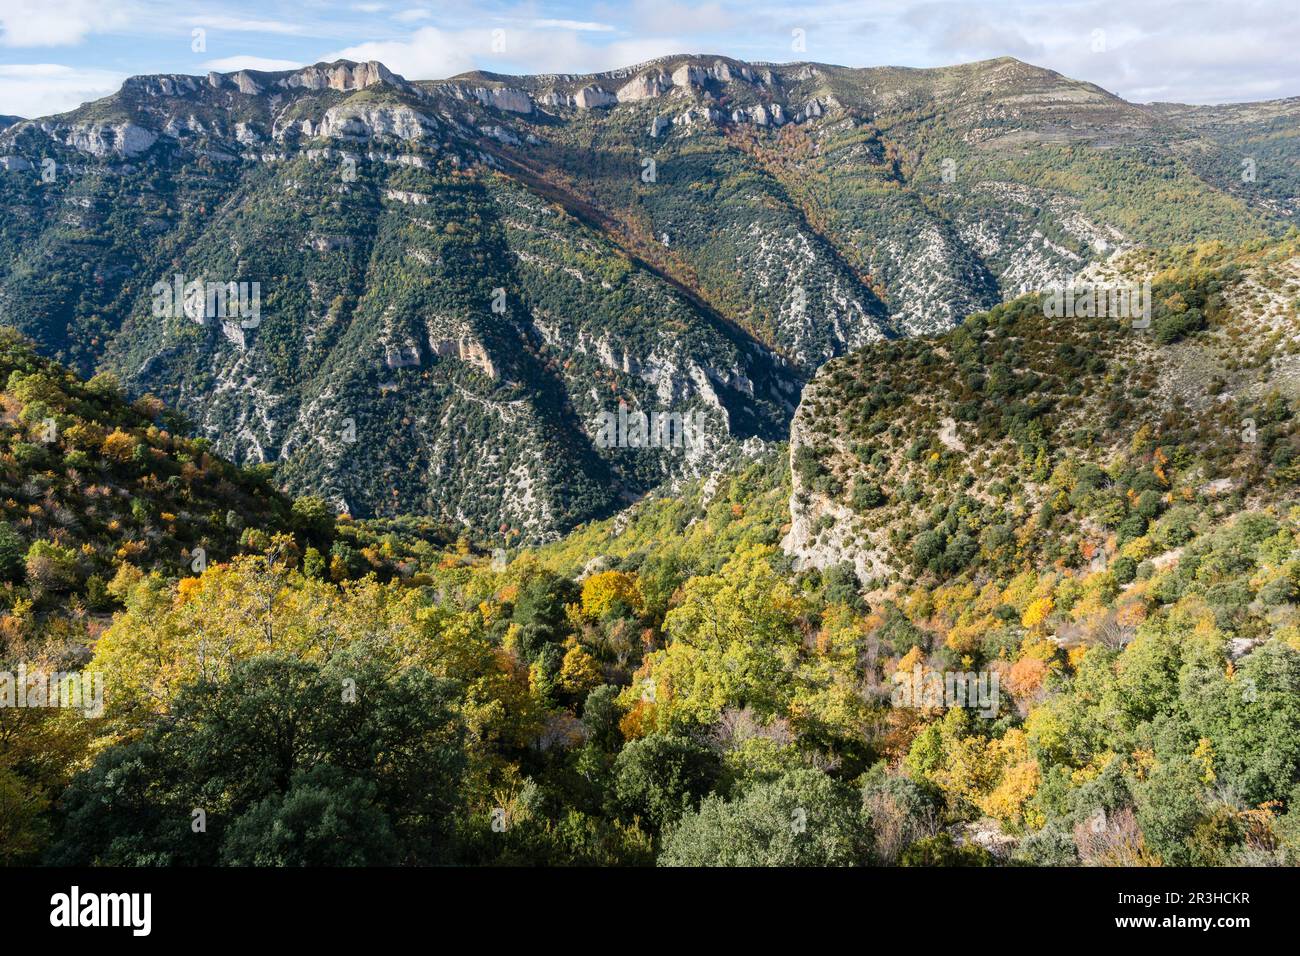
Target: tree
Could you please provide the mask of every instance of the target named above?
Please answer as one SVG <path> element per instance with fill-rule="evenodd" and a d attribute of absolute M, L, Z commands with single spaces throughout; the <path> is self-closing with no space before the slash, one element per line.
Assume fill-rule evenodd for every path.
<path fill-rule="evenodd" d="M 559 689 L 565 693 L 579 699 L 584 698 L 587 693 L 601 684 L 602 676 L 598 664 L 586 649 L 574 639 L 570 638 L 562 660 L 557 682 Z"/>
<path fill-rule="evenodd" d="M 703 801 L 698 810 L 686 814 L 664 834 L 659 866 L 859 866 L 871 863 L 872 833 L 869 818 L 861 807 L 857 794 L 816 770 L 802 769 L 787 773 L 774 781 L 756 784 L 742 796 L 729 802 L 714 794 Z"/>
<path fill-rule="evenodd" d="M 644 604 L 636 577 L 620 571 L 604 571 L 589 576 L 583 581 L 581 603 L 584 615 L 590 620 L 599 621 L 611 617 L 625 617 L 638 616 L 643 612 Z"/>
<path fill-rule="evenodd" d="M 308 542 L 322 548 L 329 543 L 334 534 L 336 515 L 324 499 L 318 496 L 301 496 L 294 500 L 291 511 L 291 518 L 294 529 L 304 536 Z"/>
<path fill-rule="evenodd" d="M 715 721 L 724 707 L 752 705 L 763 717 L 784 711 L 794 692 L 791 675 L 797 664 L 805 604 L 767 562 L 771 548 L 750 547 L 739 549 L 717 574 L 695 577 L 686 584 L 682 603 L 667 614 L 665 629 L 673 640 L 651 663 L 651 677 L 658 689 L 658 726 L 706 725 Z"/>
<path fill-rule="evenodd" d="M 712 750 L 683 736 L 654 734 L 627 744 L 617 757 L 614 769 L 614 797 L 621 816 L 628 821 L 637 818 L 656 831 L 697 805 L 700 799 L 715 787 L 721 775 L 721 762 Z"/>
<path fill-rule="evenodd" d="M 288 792 L 267 797 L 233 822 L 222 844 L 221 862 L 226 865 L 267 866 L 387 866 L 399 861 L 399 845 L 386 814 L 376 804 L 375 785 L 329 766 L 320 765 L 296 772 Z"/>
<path fill-rule="evenodd" d="M 0 579 L 12 581 L 16 579 L 25 566 L 25 559 L 26 547 L 22 539 L 8 522 L 0 522 Z"/>
<path fill-rule="evenodd" d="M 987 867 L 993 864 L 992 858 L 988 851 L 976 845 L 968 844 L 958 845 L 949 833 L 941 833 L 916 841 L 904 851 L 900 860 L 900 865 L 906 867 Z"/>
<path fill-rule="evenodd" d="M 451 854 L 450 822 L 460 803 L 459 783 L 465 764 L 463 728 L 451 709 L 451 686 L 414 667 L 393 675 L 378 662 L 343 657 L 323 666 L 266 654 L 236 663 L 227 678 L 187 685 L 175 699 L 172 719 L 153 726 L 138 740 L 110 747 L 70 787 L 64 799 L 66 824 L 49 857 L 61 865 L 132 865 L 214 863 L 218 861 L 303 863 L 316 860 L 441 862 Z M 360 827 L 337 853 L 324 845 L 325 834 Z M 196 832 L 192 824 L 195 809 L 202 810 L 205 830 Z"/>
<path fill-rule="evenodd" d="M 77 559 L 76 552 L 69 548 L 65 548 L 43 539 L 32 543 L 26 554 L 25 562 L 27 578 L 30 583 L 50 592 L 59 592 L 71 588 L 77 581 Z"/>

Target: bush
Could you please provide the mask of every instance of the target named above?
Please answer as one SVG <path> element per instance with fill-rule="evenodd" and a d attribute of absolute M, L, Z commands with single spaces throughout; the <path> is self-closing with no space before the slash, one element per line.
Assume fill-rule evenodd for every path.
<path fill-rule="evenodd" d="M 816 770 L 803 769 L 790 772 L 770 783 L 756 784 L 740 798 L 729 802 L 717 796 L 708 797 L 697 811 L 687 814 L 665 835 L 658 866 L 859 866 L 871 863 L 872 832 L 867 814 L 862 810 L 857 794 Z"/>
<path fill-rule="evenodd" d="M 698 805 L 700 799 L 714 788 L 721 774 L 721 762 L 712 750 L 683 736 L 657 734 L 627 743 L 615 762 L 614 792 L 619 811 L 625 820 L 638 819 L 657 831 Z"/>
<path fill-rule="evenodd" d="M 16 531 L 6 522 L 0 522 L 0 579 L 11 581 L 16 580 L 24 569 L 25 561 L 26 545 Z"/>
<path fill-rule="evenodd" d="M 1137 573 L 1137 563 L 1132 557 L 1122 556 L 1114 561 L 1111 566 L 1111 571 L 1116 582 L 1121 585 L 1125 585 L 1135 580 Z"/>
<path fill-rule="evenodd" d="M 27 578 L 30 583 L 50 592 L 61 592 L 69 589 L 77 583 L 78 577 L 76 558 L 76 552 L 70 548 L 64 548 L 43 539 L 33 542 L 28 550 L 25 561 Z"/>

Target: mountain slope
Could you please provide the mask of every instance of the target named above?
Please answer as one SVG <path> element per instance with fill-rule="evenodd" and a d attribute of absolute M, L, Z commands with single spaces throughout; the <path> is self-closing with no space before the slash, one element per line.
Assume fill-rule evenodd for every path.
<path fill-rule="evenodd" d="M 1133 106 L 1093 86 L 1008 59 L 937 70 L 858 70 L 814 64 L 754 65 L 724 58 L 678 56 L 596 76 L 505 77 L 485 74 L 411 83 L 376 63 L 325 63 L 298 71 L 134 77 L 116 95 L 56 117 L 19 122 L 0 134 L 0 317 L 84 373 L 110 368 L 133 395 L 151 390 L 187 414 L 220 452 L 242 462 L 275 462 L 284 488 L 328 496 L 339 509 L 370 516 L 420 511 L 475 529 L 540 539 L 747 454 L 746 441 L 784 438 L 801 383 L 827 359 L 873 342 L 950 327 L 966 314 L 1070 275 L 1124 247 L 1212 237 L 1235 242 L 1279 233 L 1287 219 L 1277 200 L 1230 187 L 1187 158 L 1197 151 L 1222 164 L 1237 146 L 1192 112 Z M 709 440 L 697 449 L 602 448 L 597 423 L 624 404 L 635 411 L 706 415 Z M 237 285 L 247 314 L 188 314 L 163 294 L 177 280 Z"/>
<path fill-rule="evenodd" d="M 869 588 L 884 593 L 917 581 L 941 581 L 965 572 L 995 573 L 1052 563 L 1063 568 L 1103 567 L 1168 511 L 1234 513 L 1246 502 L 1287 499 L 1300 477 L 1294 407 L 1300 396 L 1300 361 L 1295 344 L 1300 258 L 1292 241 L 1235 252 L 1218 246 L 1169 257 L 1134 255 L 1124 262 L 1128 276 L 1153 274 L 1150 329 L 1111 317 L 1047 318 L 1039 296 L 1026 297 L 975 315 L 949 334 L 867 349 L 827 365 L 806 390 L 791 430 L 792 524 L 783 544 L 800 566 L 825 568 L 849 561 Z"/>

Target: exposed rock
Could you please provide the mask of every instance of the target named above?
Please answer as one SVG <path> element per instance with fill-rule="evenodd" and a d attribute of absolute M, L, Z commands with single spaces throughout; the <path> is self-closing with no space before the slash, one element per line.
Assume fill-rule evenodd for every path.
<path fill-rule="evenodd" d="M 278 85 L 288 88 L 298 87 L 315 90 L 329 89 L 346 92 L 364 89 L 377 83 L 386 82 L 401 86 L 405 82 L 377 61 L 369 61 L 364 63 L 351 64 L 343 62 L 327 66 L 319 65 L 306 68 L 280 80 Z"/>
<path fill-rule="evenodd" d="M 385 198 L 405 204 L 416 205 L 426 205 L 430 202 L 430 198 L 427 194 L 391 189 L 385 189 Z"/>
<path fill-rule="evenodd" d="M 581 89 L 574 95 L 573 101 L 575 106 L 580 109 L 592 109 L 612 105 L 618 102 L 617 97 L 601 88 L 596 86 L 589 86 Z"/>
<path fill-rule="evenodd" d="M 520 141 L 511 131 L 499 125 L 479 127 L 479 132 L 485 135 L 511 145 L 518 145 Z"/>
<path fill-rule="evenodd" d="M 249 95 L 256 95 L 261 93 L 262 89 L 249 73 L 248 71 L 240 71 L 234 74 L 232 78 L 240 92 Z"/>
<path fill-rule="evenodd" d="M 418 140 L 437 127 L 436 121 L 408 106 L 360 106 L 349 103 L 343 103 L 324 112 L 318 131 L 319 135 L 331 138 L 363 140 L 375 137 L 390 136 L 405 140 Z"/>
<path fill-rule="evenodd" d="M 643 74 L 634 78 L 618 90 L 616 95 L 619 102 L 635 102 L 657 97 L 662 95 L 670 89 L 672 85 L 671 79 L 661 72 Z"/>
<path fill-rule="evenodd" d="M 1251 638 L 1233 638 L 1228 643 L 1228 655 L 1231 660 L 1237 660 L 1249 653 L 1262 643 L 1260 640 Z"/>
<path fill-rule="evenodd" d="M 129 78 L 123 85 L 123 89 L 129 89 L 146 96 L 163 96 L 172 97 L 197 92 L 198 86 L 194 77 L 183 75 L 154 75 L 152 76 L 137 76 Z"/>
<path fill-rule="evenodd" d="M 435 356 L 456 358 L 478 368 L 493 379 L 498 378 L 498 372 L 486 350 L 482 344 L 464 335 L 457 339 L 442 339 L 436 340 L 431 337 L 428 343 Z"/>
<path fill-rule="evenodd" d="M 891 570 L 883 552 L 873 546 L 873 542 L 855 532 L 856 517 L 851 510 L 838 502 L 804 487 L 799 469 L 795 467 L 799 450 L 808 440 L 808 398 L 817 385 L 815 381 L 805 387 L 803 400 L 791 426 L 790 451 L 792 493 L 790 501 L 791 519 L 790 529 L 781 542 L 782 549 L 790 556 L 797 571 L 812 568 L 824 569 L 847 561 L 851 563 L 859 579 L 864 583 Z"/>
<path fill-rule="evenodd" d="M 687 64 L 683 64 L 672 73 L 672 84 L 676 87 L 685 87 L 702 85 L 706 77 L 705 72 L 700 68 Z"/>
<path fill-rule="evenodd" d="M 480 87 L 471 91 L 471 95 L 485 106 L 507 111 L 525 114 L 533 112 L 533 104 L 526 92 L 511 88 L 486 88 Z"/>
<path fill-rule="evenodd" d="M 49 134 L 63 132 L 63 142 L 71 148 L 100 158 L 112 155 L 133 157 L 149 149 L 158 139 L 158 135 L 152 131 L 128 122 L 121 122 L 116 124 L 94 123 L 79 123 L 65 129 L 51 124 L 42 124 L 42 128 Z"/>

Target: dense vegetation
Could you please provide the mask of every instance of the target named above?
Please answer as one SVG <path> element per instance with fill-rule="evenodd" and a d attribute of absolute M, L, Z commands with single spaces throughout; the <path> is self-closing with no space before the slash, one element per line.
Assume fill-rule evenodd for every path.
<path fill-rule="evenodd" d="M 19 708 L 0 710 L 6 860 L 74 863 L 471 863 L 704 864 L 1287 863 L 1299 847 L 1291 809 L 1300 775 L 1300 638 L 1293 604 L 1300 581 L 1300 514 L 1260 502 L 1245 509 L 1202 498 L 1163 511 L 1100 570 L 1043 562 L 1033 536 L 1013 534 L 1005 564 L 974 559 L 868 603 L 850 567 L 797 572 L 774 545 L 784 530 L 790 485 L 780 448 L 731 477 L 637 505 L 626 518 L 592 525 L 545 549 L 493 561 L 413 523 L 337 524 L 303 501 L 284 528 L 201 573 L 117 556 L 110 595 L 122 608 L 95 639 L 85 670 L 105 675 L 104 717 Z M 996 715 L 987 721 L 964 709 L 891 707 L 891 675 L 922 669 L 997 670 L 1003 683 Z M 66 646 L 74 621 L 6 645 L 6 660 L 47 661 Z M 1151 559 L 1179 548 L 1179 561 Z"/>
<path fill-rule="evenodd" d="M 1213 167 L 1158 144 L 1175 122 L 1013 60 L 940 71 L 854 72 L 802 65 L 676 91 L 673 109 L 807 110 L 800 125 L 701 119 L 652 127 L 665 102 L 507 116 L 457 87 L 391 83 L 289 96 L 283 156 L 210 157 L 233 123 L 270 125 L 266 100 L 219 85 L 180 99 L 203 121 L 122 166 L 43 186 L 6 180 L 4 307 L 36 341 L 0 330 L 0 674 L 70 672 L 103 678 L 104 711 L 0 705 L 0 863 L 124 865 L 1292 865 L 1300 861 L 1300 440 L 1295 422 L 1300 240 Z M 143 319 L 154 272 L 266 277 L 265 318 L 242 343 L 235 328 Z M 582 424 L 621 401 L 644 408 L 667 399 L 718 415 L 715 453 L 698 457 L 594 448 Z M 404 161 L 376 162 L 341 180 L 319 114 L 335 107 L 425 111 L 439 145 L 404 140 Z M 1105 317 L 1052 319 L 1020 288 L 1091 262 L 1110 281 L 1152 276 L 1151 327 Z M 85 120 L 141 119 L 159 101 L 144 78 L 79 114 Z M 1070 137 L 1044 134 L 1062 114 L 1047 95 L 1013 121 L 996 107 L 1009 95 L 1072 93 Z M 898 693 L 958 676 L 994 689 L 979 705 Z M 1097 239 L 1150 242 L 1102 264 Z M 22 130 L 10 143 L 68 154 Z M 1236 135 L 1200 115 L 1224 152 Z M 653 149 L 658 174 L 641 179 L 637 158 Z M 1172 239 L 1208 235 L 1226 240 L 1165 248 Z M 898 94 L 882 109 L 872 83 Z"/>

